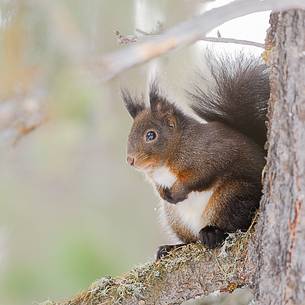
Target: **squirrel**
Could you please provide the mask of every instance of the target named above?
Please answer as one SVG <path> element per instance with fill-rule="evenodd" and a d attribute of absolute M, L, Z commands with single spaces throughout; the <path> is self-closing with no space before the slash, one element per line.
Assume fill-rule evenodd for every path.
<path fill-rule="evenodd" d="M 203 89 L 197 85 L 188 94 L 192 101 L 191 108 L 205 123 L 185 113 L 161 93 L 156 82 L 151 83 L 149 94 L 149 106 L 145 105 L 143 98 L 133 97 L 127 89 L 122 89 L 122 97 L 128 112 L 134 120 L 128 139 L 127 162 L 132 166 L 145 173 L 155 187 L 161 198 L 161 214 L 165 223 L 182 244 L 201 241 L 207 248 L 214 248 L 221 245 L 229 233 L 247 230 L 259 205 L 262 192 L 261 176 L 265 161 L 265 153 L 267 105 L 270 93 L 268 67 L 258 58 L 241 54 L 235 57 L 208 57 L 208 65 L 215 84 L 212 88 Z M 159 248 L 156 258 L 160 258 L 179 245 L 166 245 Z"/>

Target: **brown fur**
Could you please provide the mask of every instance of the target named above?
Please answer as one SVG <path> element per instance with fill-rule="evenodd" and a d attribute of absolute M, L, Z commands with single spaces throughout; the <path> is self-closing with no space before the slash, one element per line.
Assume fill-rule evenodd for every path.
<path fill-rule="evenodd" d="M 257 62 L 247 61 L 244 68 L 240 62 L 232 72 L 223 62 L 221 66 L 222 71 L 218 74 L 214 72 L 214 77 L 218 86 L 215 92 L 205 93 L 197 87 L 196 94 L 191 95 L 199 102 L 192 108 L 200 115 L 209 121 L 205 125 L 186 115 L 160 93 L 154 83 L 151 89 L 150 94 L 150 107 L 146 108 L 143 102 L 133 105 L 139 100 L 132 100 L 129 94 L 125 93 L 124 100 L 127 108 L 134 120 L 128 142 L 128 156 L 134 159 L 134 164 L 137 168 L 156 167 L 166 166 L 178 178 L 169 189 L 157 186 L 160 196 L 165 200 L 174 204 L 185 200 L 191 192 L 207 191 L 213 187 L 214 192 L 202 214 L 207 221 L 207 226 L 201 230 L 199 235 L 203 242 L 209 243 L 213 246 L 226 236 L 225 232 L 233 232 L 239 229 L 243 230 L 248 227 L 255 211 L 258 207 L 261 194 L 261 173 L 265 163 L 263 145 L 265 137 L 265 128 L 264 124 L 266 104 L 269 92 L 269 87 L 266 83 L 266 74 L 263 65 L 256 66 Z M 181 221 L 175 210 L 175 206 L 165 202 L 165 213 L 167 221 L 177 236 L 184 242 L 192 242 L 198 239 Z M 157 136 L 153 141 L 147 141 L 145 136 L 148 131 L 154 131 Z M 257 127 L 260 134 L 254 134 Z M 246 125 L 250 119 L 250 126 Z"/>
<path fill-rule="evenodd" d="M 216 188 L 205 209 L 204 214 L 212 226 L 216 226 L 226 232 L 234 232 L 239 229 L 246 230 L 250 224 L 253 216 L 258 206 L 261 195 L 260 189 L 260 185 L 256 185 L 245 181 L 232 180 L 230 181 L 226 180 L 219 183 Z"/>
<path fill-rule="evenodd" d="M 171 194 L 173 201 L 186 198 L 191 191 L 205 191 L 215 186 L 215 191 L 206 208 L 202 213 L 207 218 L 210 225 L 215 226 L 227 232 L 232 232 L 238 229 L 245 229 L 250 223 L 254 210 L 258 207 L 259 199 L 261 195 L 261 187 L 260 183 L 261 171 L 264 165 L 264 152 L 258 145 L 241 133 L 219 122 L 214 122 L 203 124 L 183 114 L 183 130 L 178 124 L 175 129 L 164 132 L 167 138 L 162 138 L 162 131 L 168 129 L 167 125 L 147 110 L 143 110 L 135 119 L 129 138 L 128 153 L 136 159 L 135 163 L 136 167 L 155 167 L 166 165 L 177 178 L 170 191 L 158 186 L 159 195 L 168 201 L 167 192 Z M 166 203 L 166 215 L 169 224 L 179 239 L 184 242 L 193 242 L 197 238 L 180 220 L 173 207 Z M 158 136 L 159 146 L 145 143 L 143 134 L 147 129 L 161 130 Z"/>
<path fill-rule="evenodd" d="M 184 200 L 191 191 L 205 191 L 216 185 L 214 194 L 203 213 L 211 226 L 215 226 L 227 232 L 232 232 L 238 229 L 245 229 L 251 219 L 254 209 L 258 207 L 261 189 L 260 181 L 261 173 L 264 163 L 264 154 L 262 148 L 246 136 L 220 122 L 214 122 L 203 124 L 177 111 L 176 118 L 177 125 L 173 128 L 168 127 L 168 121 L 165 113 L 157 114 L 145 109 L 135 117 L 133 126 L 129 137 L 128 154 L 135 158 L 135 167 L 145 169 L 148 165 L 152 168 L 166 165 L 177 178 L 177 180 L 170 189 L 157 188 L 161 197 L 167 201 L 174 203 Z M 197 238 L 186 226 L 182 224 L 173 205 L 171 208 L 167 203 L 166 214 L 171 227 L 182 242 L 192 242 Z M 145 132 L 150 129 L 158 132 L 158 137 L 155 143 L 145 143 Z M 169 111 L 175 106 L 168 104 Z M 163 105 L 163 111 L 167 108 Z"/>
<path fill-rule="evenodd" d="M 176 165 L 171 163 L 173 162 L 169 162 L 168 165 L 169 170 L 174 174 L 181 183 L 186 183 L 194 178 L 193 175 L 193 171 L 190 169 L 185 170 L 181 170 L 181 169 L 175 166 Z"/>

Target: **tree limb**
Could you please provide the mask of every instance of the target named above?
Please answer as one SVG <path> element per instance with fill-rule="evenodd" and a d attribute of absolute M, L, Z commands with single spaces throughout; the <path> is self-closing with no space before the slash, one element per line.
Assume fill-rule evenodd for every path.
<path fill-rule="evenodd" d="M 56 303 L 49 303 L 55 305 L 103 305 L 118 304 L 127 305 L 136 304 L 143 305 L 180 304 L 184 301 L 200 296 L 218 292 L 232 292 L 237 288 L 249 285 L 254 269 L 253 265 L 249 258 L 248 249 L 252 241 L 254 235 L 253 230 L 246 233 L 238 233 L 230 236 L 227 240 L 222 248 L 214 250 L 207 250 L 200 244 L 191 244 L 180 248 L 174 251 L 168 256 L 157 262 L 149 263 L 138 267 L 123 276 L 116 278 L 103 278 L 95 283 L 86 291 L 67 301 Z"/>
<path fill-rule="evenodd" d="M 209 42 L 222 43 L 230 43 L 242 45 L 255 46 L 255 47 L 264 48 L 264 44 L 262 43 L 257 42 L 253 41 L 239 39 L 223 37 L 205 37 L 201 39 L 201 40 Z"/>
<path fill-rule="evenodd" d="M 219 36 L 220 37 L 204 37 L 199 40 L 203 41 L 219 43 L 231 43 L 235 44 L 253 46 L 261 48 L 265 48 L 265 44 L 253 41 L 239 39 L 223 37 Z M 119 44 L 124 45 L 138 42 L 143 40 L 141 38 L 147 39 L 147 36 L 156 36 L 160 34 L 154 34 L 146 33 L 137 29 L 137 31 L 138 31 L 144 35 L 144 36 L 140 37 L 136 35 L 126 35 L 128 36 L 122 35 L 119 31 L 115 31 Z"/>
<path fill-rule="evenodd" d="M 134 45 L 129 46 L 121 50 L 105 55 L 100 58 L 94 60 L 88 65 L 95 73 L 99 77 L 103 80 L 109 80 L 123 71 L 134 66 L 145 62 L 175 49 L 187 46 L 201 39 L 210 31 L 216 27 L 228 21 L 251 13 L 269 10 L 274 10 L 278 11 L 293 8 L 305 9 L 305 0 L 300 0 L 237 0 L 224 6 L 207 11 L 200 15 L 190 20 L 181 23 L 166 31 L 162 34 L 158 36 Z"/>

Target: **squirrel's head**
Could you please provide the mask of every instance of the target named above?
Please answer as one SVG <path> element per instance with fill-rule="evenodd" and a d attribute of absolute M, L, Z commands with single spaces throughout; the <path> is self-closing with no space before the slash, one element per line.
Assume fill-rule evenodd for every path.
<path fill-rule="evenodd" d="M 127 156 L 128 163 L 140 170 L 148 170 L 158 166 L 164 165 L 177 146 L 183 129 L 182 127 L 184 119 L 183 113 L 173 104 L 160 94 L 155 83 L 150 87 L 149 100 L 150 106 L 146 107 L 142 99 L 132 97 L 128 91 L 124 90 L 122 92 L 123 100 L 128 111 L 134 120 L 128 139 Z"/>

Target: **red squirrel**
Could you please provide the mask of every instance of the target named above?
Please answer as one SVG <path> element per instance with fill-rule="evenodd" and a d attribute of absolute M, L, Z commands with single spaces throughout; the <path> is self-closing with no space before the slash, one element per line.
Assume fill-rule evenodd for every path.
<path fill-rule="evenodd" d="M 126 90 L 122 90 L 122 96 L 127 109 L 134 120 L 128 139 L 127 158 L 128 163 L 144 173 L 152 182 L 162 199 L 161 206 L 161 214 L 166 225 L 183 244 L 200 241 L 208 248 L 214 248 L 222 244 L 229 233 L 239 230 L 247 230 L 258 207 L 261 196 L 261 176 L 265 161 L 264 144 L 266 140 L 266 120 L 267 104 L 270 92 L 268 69 L 259 59 L 242 55 L 235 58 L 228 57 L 208 58 L 211 74 L 215 84 L 213 88 L 203 89 L 197 85 L 188 94 L 192 101 L 191 107 L 196 114 L 207 122 L 201 122 L 185 113 L 160 92 L 155 82 L 150 86 L 148 107 L 142 99 L 133 96 Z M 176 245 L 160 246 L 157 256 L 159 258 L 167 254 Z"/>

